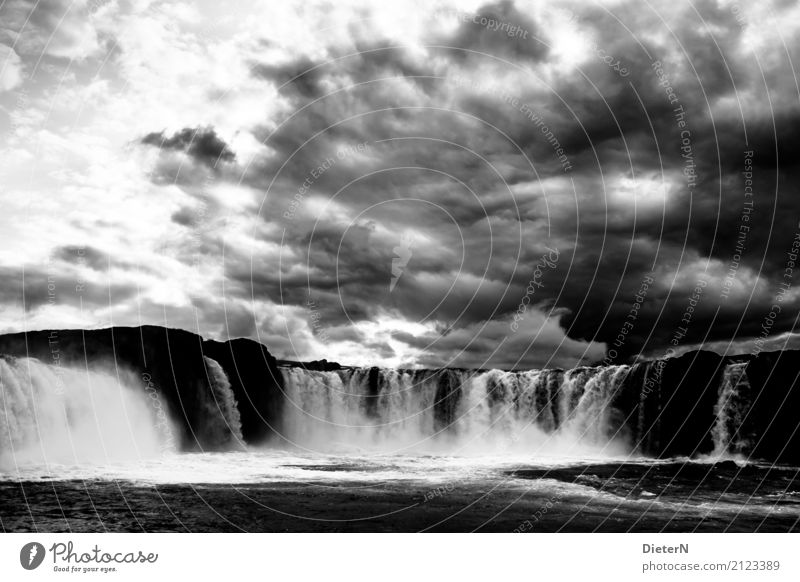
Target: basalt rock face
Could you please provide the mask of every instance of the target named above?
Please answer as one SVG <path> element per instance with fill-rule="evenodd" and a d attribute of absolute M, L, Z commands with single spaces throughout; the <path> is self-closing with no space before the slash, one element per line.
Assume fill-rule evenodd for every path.
<path fill-rule="evenodd" d="M 796 464 L 800 461 L 800 352 L 796 351 L 761 353 L 747 362 L 745 369 L 748 384 L 745 397 L 748 413 L 745 423 L 744 439 L 755 457 Z"/>
<path fill-rule="evenodd" d="M 747 356 L 723 357 L 711 352 L 700 351 L 687 353 L 679 357 L 633 364 L 612 405 L 625 416 L 624 428 L 637 450 L 646 455 L 662 457 L 732 454 L 747 458 L 789 463 L 800 461 L 800 412 L 800 352 L 778 352 Z"/>
<path fill-rule="evenodd" d="M 661 387 L 661 412 L 658 430 L 662 441 L 657 449 L 661 456 L 731 453 L 744 457 L 782 463 L 800 463 L 800 351 L 783 351 L 723 358 L 710 352 L 694 352 L 665 361 Z"/>
<path fill-rule="evenodd" d="M 302 362 L 290 360 L 278 360 L 277 363 L 282 366 L 298 367 L 313 371 L 333 371 L 345 369 L 345 367 L 336 362 L 330 362 L 324 359 L 306 362 Z"/>
<path fill-rule="evenodd" d="M 661 441 L 658 450 L 660 456 L 692 455 L 713 450 L 712 431 L 716 421 L 715 407 L 717 403 L 719 385 L 726 363 L 719 355 L 710 352 L 701 351 L 685 354 L 680 357 L 661 361 L 665 362 L 661 380 L 659 404 L 662 412 L 657 422 Z"/>
<path fill-rule="evenodd" d="M 4 335 L 0 336 L 0 354 L 21 357 L 33 357 L 46 364 L 79 368 L 101 369 L 126 375 L 127 384 L 136 383 L 157 393 L 165 402 L 171 416 L 181 432 L 180 442 L 182 450 L 210 450 L 229 449 L 243 436 L 246 442 L 258 442 L 268 438 L 279 420 L 282 401 L 280 379 L 275 360 L 261 344 L 245 339 L 224 342 L 206 341 L 201 337 L 188 331 L 152 326 L 120 327 L 95 330 L 53 330 Z M 241 420 L 241 436 L 237 435 L 239 427 L 228 426 L 219 394 L 219 389 L 232 390 Z M 215 384 L 204 357 L 210 358 L 219 364 L 231 384 L 222 388 Z M 220 438 L 220 431 L 229 431 L 225 438 Z M 136 379 L 127 377 L 132 372 Z"/>
<path fill-rule="evenodd" d="M 203 343 L 204 352 L 219 363 L 226 372 L 238 404 L 242 422 L 242 432 L 246 441 L 251 444 L 260 444 L 281 433 L 280 423 L 284 401 L 284 396 L 281 381 L 281 376 L 275 359 L 263 344 L 244 338 L 221 342 L 210 340 Z"/>

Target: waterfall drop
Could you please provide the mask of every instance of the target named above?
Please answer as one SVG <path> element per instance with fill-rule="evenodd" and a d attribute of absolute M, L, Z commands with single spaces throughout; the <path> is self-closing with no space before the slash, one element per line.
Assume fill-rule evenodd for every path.
<path fill-rule="evenodd" d="M 346 369 L 331 371 L 312 371 L 296 367 L 282 367 L 287 403 L 284 414 L 284 437 L 290 444 L 316 451 L 360 449 L 386 451 L 486 453 L 508 450 L 538 454 L 624 454 L 619 416 L 613 409 L 613 400 L 629 370 L 628 365 L 577 369 L 565 373 L 559 370 L 512 372 L 503 371 L 421 370 Z"/>
<path fill-rule="evenodd" d="M 117 374 L 47 365 L 33 358 L 0 358 L 0 469 L 7 470 L 32 465 L 100 463 L 155 457 L 170 445 L 172 426 L 166 418 L 160 419 L 158 411 L 146 394 L 143 386 L 134 386 L 132 374 L 122 372 Z"/>
<path fill-rule="evenodd" d="M 712 433 L 714 445 L 713 456 L 737 455 L 746 454 L 752 444 L 746 432 L 747 428 L 747 417 L 752 402 L 751 387 L 747 373 L 747 363 L 730 363 L 725 368 L 720 386 L 717 404 L 715 408 L 716 420 Z"/>
<path fill-rule="evenodd" d="M 228 378 L 219 363 L 209 357 L 203 357 L 208 378 L 210 390 L 203 402 L 207 421 L 203 431 L 212 436 L 212 442 L 220 447 L 241 446 L 245 443 L 242 434 L 241 419 L 236 400 Z"/>

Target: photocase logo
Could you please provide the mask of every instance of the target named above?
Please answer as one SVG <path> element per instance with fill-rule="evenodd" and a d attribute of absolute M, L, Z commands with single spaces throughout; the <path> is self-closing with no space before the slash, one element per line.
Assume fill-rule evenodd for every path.
<path fill-rule="evenodd" d="M 46 554 L 44 546 L 37 542 L 30 542 L 23 546 L 20 552 L 20 562 L 23 568 L 27 570 L 33 570 L 40 566 L 44 559 Z"/>
<path fill-rule="evenodd" d="M 390 293 L 393 291 L 399 279 L 402 275 L 412 255 L 411 246 L 414 241 L 414 236 L 407 233 L 401 236 L 400 244 L 392 249 L 396 256 L 392 260 L 392 277 L 390 283 Z"/>

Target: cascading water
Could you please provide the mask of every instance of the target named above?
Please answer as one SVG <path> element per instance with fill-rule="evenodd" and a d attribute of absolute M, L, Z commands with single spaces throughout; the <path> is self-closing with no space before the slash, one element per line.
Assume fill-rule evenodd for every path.
<path fill-rule="evenodd" d="M 284 438 L 298 447 L 322 451 L 343 448 L 469 452 L 486 452 L 509 449 L 544 454 L 596 452 L 621 453 L 623 449 L 613 400 L 629 370 L 628 365 L 599 368 L 582 368 L 565 373 L 559 370 L 512 372 L 496 370 L 473 372 L 450 369 L 435 371 L 341 369 L 334 371 L 313 371 L 292 367 L 282 368 L 287 403 L 284 410 Z"/>
<path fill-rule="evenodd" d="M 477 371 L 451 369 L 431 370 L 393 370 L 374 368 L 346 368 L 333 371 L 310 371 L 299 367 L 281 366 L 283 394 L 275 416 L 276 436 L 298 448 L 318 452 L 416 452 L 426 454 L 517 453 L 545 456 L 616 456 L 633 452 L 642 455 L 662 455 L 661 443 L 687 424 L 662 411 L 667 402 L 661 392 L 676 393 L 662 373 L 667 363 L 658 361 L 625 366 L 584 367 L 571 370 Z M 179 393 L 159 392 L 166 382 L 145 382 L 132 373 L 112 374 L 45 365 L 37 360 L 0 357 L 0 464 L 75 463 L 145 457 L 166 448 L 165 442 L 191 449 L 212 450 L 242 449 L 244 421 L 253 423 L 253 415 L 243 416 L 224 368 L 210 357 L 203 360 L 205 376 L 179 383 Z M 691 424 L 686 439 L 668 452 L 684 450 L 707 438 L 707 451 L 720 455 L 749 453 L 759 428 L 749 414 L 753 400 L 745 363 L 731 363 L 717 378 L 716 421 L 710 433 L 698 423 Z M 173 407 L 182 424 L 173 431 L 166 408 Z"/>
<path fill-rule="evenodd" d="M 286 403 L 284 407 L 284 438 L 291 443 L 303 447 L 334 449 L 341 447 L 360 448 L 377 443 L 397 442 L 408 447 L 434 433 L 434 419 L 433 414 L 435 385 L 429 380 L 416 385 L 414 372 L 397 370 L 383 371 L 377 378 L 368 370 L 359 369 L 330 372 L 307 371 L 295 368 L 286 368 L 282 370 L 286 392 Z M 374 381 L 378 386 L 370 386 Z"/>
<path fill-rule="evenodd" d="M 629 366 L 610 366 L 599 370 L 593 369 L 591 374 L 584 384 L 580 392 L 580 396 L 570 413 L 566 425 L 573 432 L 594 443 L 609 442 L 618 437 L 619 424 L 614 416 L 615 412 L 613 401 L 629 372 Z"/>
<path fill-rule="evenodd" d="M 107 373 L 46 365 L 35 359 L 0 357 L 0 471 L 31 465 L 97 463 L 153 457 L 164 451 L 171 441 L 171 426 L 163 421 L 142 387 L 132 386 L 129 374 L 112 375 Z"/>
<path fill-rule="evenodd" d="M 245 443 L 242 434 L 241 419 L 236 400 L 228 378 L 219 363 L 209 357 L 204 357 L 204 362 L 209 382 L 210 391 L 203 402 L 206 420 L 204 432 L 214 444 L 221 447 L 241 446 Z"/>
<path fill-rule="evenodd" d="M 747 454 L 752 444 L 747 432 L 746 422 L 749 410 L 752 403 L 751 387 L 747 373 L 747 362 L 728 364 L 724 371 L 719 391 L 717 404 L 715 408 L 716 420 L 712 433 L 715 456 L 736 455 Z"/>

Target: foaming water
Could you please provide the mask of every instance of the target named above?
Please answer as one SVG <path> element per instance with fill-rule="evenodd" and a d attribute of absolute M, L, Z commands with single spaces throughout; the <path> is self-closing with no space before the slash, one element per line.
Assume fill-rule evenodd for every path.
<path fill-rule="evenodd" d="M 624 366 L 514 372 L 499 371 L 346 369 L 325 372 L 286 367 L 282 369 L 285 398 L 281 428 L 282 441 L 275 439 L 268 448 L 244 445 L 242 419 L 229 381 L 220 364 L 208 358 L 204 359 L 208 385 L 196 392 L 202 415 L 193 429 L 230 452 L 215 454 L 177 453 L 166 445 L 174 442 L 172 424 L 155 416 L 167 406 L 156 391 L 147 391 L 136 376 L 49 366 L 33 359 L 0 359 L 0 480 L 119 479 L 159 483 L 245 483 L 313 478 L 322 480 L 439 479 L 444 469 L 463 476 L 489 474 L 514 466 L 562 467 L 593 463 L 660 463 L 640 455 L 620 428 L 620 412 L 614 407 L 631 368 Z M 720 387 L 714 453 L 698 463 L 743 458 L 739 452 L 747 447 L 741 428 L 748 404 L 749 386 L 740 364 L 729 365 Z"/>
<path fill-rule="evenodd" d="M 320 482 L 325 483 L 349 482 L 378 483 L 403 482 L 461 482 L 505 479 L 503 471 L 535 463 L 537 467 L 558 468 L 584 465 L 588 463 L 617 463 L 638 460 L 629 458 L 606 458 L 549 456 L 534 458 L 529 455 L 510 454 L 500 458 L 493 454 L 464 456 L 446 455 L 357 453 L 343 454 L 321 454 L 275 449 L 262 449 L 243 452 L 169 454 L 149 459 L 129 460 L 93 464 L 29 465 L 7 472 L 0 472 L 0 480 L 45 481 L 78 480 L 118 480 L 146 484 L 239 484 Z"/>
<path fill-rule="evenodd" d="M 0 471 L 14 471 L 31 466 L 40 468 L 55 465 L 93 464 L 123 460 L 133 460 L 157 456 L 167 447 L 170 440 L 171 426 L 158 417 L 142 387 L 132 386 L 132 375 L 122 374 L 118 377 L 107 373 L 46 365 L 37 360 L 28 358 L 10 359 L 0 358 Z"/>
<path fill-rule="evenodd" d="M 203 402 L 207 420 L 207 430 L 213 431 L 213 441 L 221 445 L 244 445 L 244 439 L 242 435 L 241 420 L 236 401 L 231 388 L 229 380 L 219 363 L 209 357 L 203 357 L 208 377 L 210 391 L 206 393 Z"/>
<path fill-rule="evenodd" d="M 715 409 L 716 420 L 712 433 L 714 444 L 713 456 L 722 458 L 727 457 L 740 457 L 750 448 L 752 439 L 745 432 L 745 422 L 749 410 L 751 398 L 751 388 L 746 369 L 746 363 L 734 363 L 727 366 L 724 371 L 718 394 L 718 399 Z"/>
<path fill-rule="evenodd" d="M 423 455 L 324 455 L 275 450 L 241 452 L 176 454 L 149 460 L 58 467 L 50 474 L 28 466 L 15 476 L 22 486 L 1 483 L 15 477 L 0 473 L 0 497 L 4 526 L 12 531 L 272 531 L 517 531 L 535 516 L 535 531 L 704 531 L 795 531 L 800 523 L 797 472 L 786 468 L 748 466 L 744 471 L 732 463 L 699 463 L 691 460 L 611 459 L 602 460 L 483 456 Z M 58 501 L 63 512 L 51 510 Z"/>
<path fill-rule="evenodd" d="M 321 372 L 292 368 L 282 369 L 287 401 L 284 419 L 285 438 L 291 445 L 307 451 L 332 452 L 359 450 L 373 452 L 456 454 L 521 453 L 536 456 L 570 456 L 613 457 L 627 454 L 630 449 L 612 421 L 613 412 L 611 402 L 628 370 L 628 365 L 601 368 L 582 368 L 565 372 L 554 370 L 511 372 L 496 370 L 473 372 L 451 370 L 429 371 L 354 369 Z"/>

